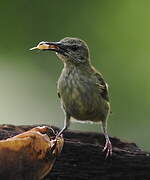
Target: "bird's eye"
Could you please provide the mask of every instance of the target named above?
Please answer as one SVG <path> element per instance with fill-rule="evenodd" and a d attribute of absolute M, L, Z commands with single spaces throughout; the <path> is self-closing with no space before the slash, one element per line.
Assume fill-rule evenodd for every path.
<path fill-rule="evenodd" d="M 75 51 L 80 47 L 76 45 L 72 45 L 71 48 L 71 50 Z"/>

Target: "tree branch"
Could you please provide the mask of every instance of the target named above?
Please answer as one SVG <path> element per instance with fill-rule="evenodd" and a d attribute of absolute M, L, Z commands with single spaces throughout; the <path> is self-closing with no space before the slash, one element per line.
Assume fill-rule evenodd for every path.
<path fill-rule="evenodd" d="M 113 155 L 105 160 L 105 153 L 102 151 L 104 143 L 105 143 L 103 134 L 98 133 L 84 132 L 78 132 L 68 131 L 64 133 L 65 143 L 61 155 L 57 159 L 54 165 L 53 169 L 45 178 L 45 180 L 106 180 L 123 180 L 121 179 L 130 180 L 150 180 L 150 153 L 142 150 L 134 143 L 130 143 L 128 142 L 122 141 L 118 138 L 110 137 L 113 147 Z M 5 139 L 30 129 L 35 126 L 22 126 L 2 125 L 0 128 L 0 139 Z M 54 130 L 58 130 L 58 128 L 53 127 Z"/>

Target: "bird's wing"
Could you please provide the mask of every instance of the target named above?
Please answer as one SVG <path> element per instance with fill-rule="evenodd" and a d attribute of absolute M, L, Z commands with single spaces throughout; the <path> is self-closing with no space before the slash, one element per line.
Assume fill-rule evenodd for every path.
<path fill-rule="evenodd" d="M 58 99 L 59 98 L 61 98 L 60 93 L 58 89 L 58 82 L 56 82 L 57 90 Z"/>
<path fill-rule="evenodd" d="M 96 78 L 96 85 L 99 87 L 101 96 L 107 101 L 109 102 L 109 96 L 108 85 L 105 81 L 103 77 L 98 71 L 94 71 L 94 75 Z"/>
<path fill-rule="evenodd" d="M 57 91 L 58 98 L 61 98 L 59 91 Z"/>

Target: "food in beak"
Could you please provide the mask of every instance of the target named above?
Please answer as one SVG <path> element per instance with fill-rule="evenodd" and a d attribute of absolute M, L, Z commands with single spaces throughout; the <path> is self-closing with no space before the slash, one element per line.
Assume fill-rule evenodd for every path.
<path fill-rule="evenodd" d="M 43 50 L 59 50 L 59 47 L 55 45 L 52 44 L 52 45 L 49 43 L 43 42 L 41 42 L 35 47 L 29 49 L 32 50 L 36 49 Z"/>
<path fill-rule="evenodd" d="M 41 50 L 45 49 L 49 49 L 49 45 L 43 42 L 44 43 L 40 42 L 36 47 L 30 48 L 30 50 L 38 49 Z"/>

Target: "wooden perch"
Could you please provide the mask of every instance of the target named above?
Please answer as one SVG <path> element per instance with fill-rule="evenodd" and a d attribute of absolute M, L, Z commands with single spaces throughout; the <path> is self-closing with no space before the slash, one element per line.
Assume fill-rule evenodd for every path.
<path fill-rule="evenodd" d="M 60 155 L 57 159 L 52 170 L 44 179 L 47 180 L 150 180 L 150 153 L 142 150 L 134 143 L 125 142 L 120 140 L 121 139 L 110 137 L 113 147 L 113 155 L 105 160 L 105 155 L 102 151 L 104 143 L 104 138 L 103 134 L 86 132 L 79 132 L 67 131 L 64 135 L 65 141 L 63 149 Z M 35 126 L 22 126 L 2 125 L 0 128 L 0 139 L 5 139 L 7 138 L 28 130 Z M 58 130 L 58 128 L 53 127 L 54 130 Z"/>

